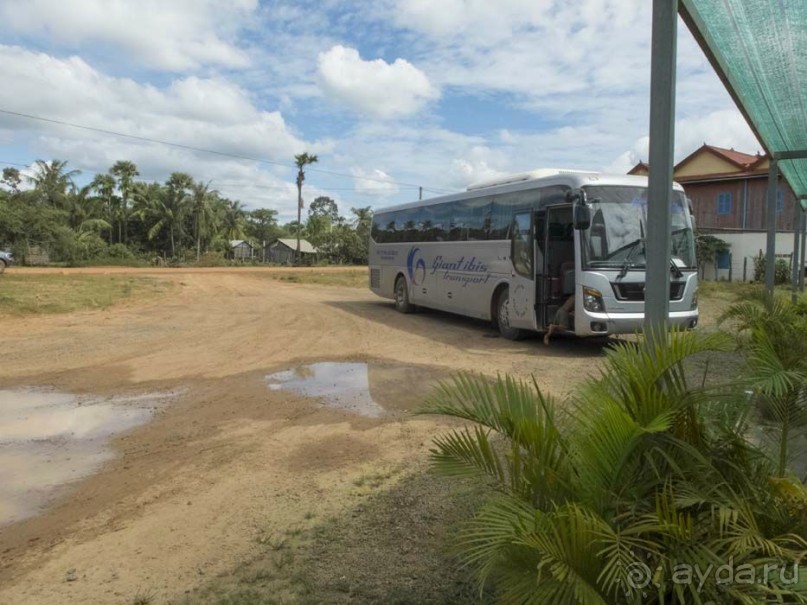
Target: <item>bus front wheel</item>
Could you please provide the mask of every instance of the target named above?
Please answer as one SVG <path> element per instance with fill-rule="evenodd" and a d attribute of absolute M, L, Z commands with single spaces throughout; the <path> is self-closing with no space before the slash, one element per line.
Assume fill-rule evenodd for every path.
<path fill-rule="evenodd" d="M 496 317 L 498 329 L 501 336 L 510 340 L 519 340 L 525 337 L 525 333 L 523 330 L 510 326 L 509 301 L 509 292 L 506 288 L 499 295 L 497 303 L 497 315 Z"/>
<path fill-rule="evenodd" d="M 411 313 L 413 310 L 413 306 L 409 301 L 407 284 L 405 278 L 402 276 L 396 280 L 395 287 L 395 306 L 396 310 L 402 313 Z"/>

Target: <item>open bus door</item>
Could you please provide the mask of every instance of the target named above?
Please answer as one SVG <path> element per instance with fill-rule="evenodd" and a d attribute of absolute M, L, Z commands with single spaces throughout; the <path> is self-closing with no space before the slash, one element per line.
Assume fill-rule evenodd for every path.
<path fill-rule="evenodd" d="M 536 330 L 535 299 L 535 283 L 536 249 L 534 237 L 533 218 L 533 212 L 530 208 L 515 212 L 510 232 L 511 240 L 511 274 L 509 292 L 509 311 L 508 324 L 514 328 L 524 330 Z"/>
<path fill-rule="evenodd" d="M 575 292 L 575 256 L 573 218 L 573 207 L 569 204 L 548 207 L 536 214 L 536 249 L 540 249 L 542 258 L 542 267 L 537 267 L 536 282 L 536 315 L 539 329 L 547 329 L 558 307 L 562 305 L 569 296 L 573 296 Z"/>

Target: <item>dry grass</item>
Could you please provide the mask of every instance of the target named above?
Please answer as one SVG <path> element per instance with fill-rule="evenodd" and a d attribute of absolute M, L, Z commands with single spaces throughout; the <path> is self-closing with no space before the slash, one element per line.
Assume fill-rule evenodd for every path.
<path fill-rule="evenodd" d="M 117 275 L 61 275 L 47 274 L 39 275 L 31 274 L 17 275 L 6 273 L 0 277 L 0 315 L 22 316 L 26 315 L 66 313 L 78 311 L 103 309 L 124 301 L 153 299 L 169 291 L 170 283 L 154 278 Z"/>
<path fill-rule="evenodd" d="M 367 268 L 358 268 L 349 270 L 326 272 L 315 269 L 270 274 L 268 275 L 274 279 L 281 281 L 295 283 L 361 288 L 369 288 L 369 280 Z"/>
<path fill-rule="evenodd" d="M 309 525 L 293 537 L 285 536 L 281 542 L 269 541 L 265 549 L 230 573 L 218 577 L 207 586 L 187 597 L 183 605 L 264 605 L 273 603 L 328 604 L 337 605 L 386 603 L 400 605 L 419 605 L 425 603 L 491 603 L 489 594 L 480 595 L 476 583 L 452 554 L 452 544 L 460 523 L 469 519 L 486 492 L 476 484 L 447 480 L 429 473 L 419 473 L 405 478 L 393 487 L 374 490 L 370 497 L 340 517 L 328 519 Z"/>

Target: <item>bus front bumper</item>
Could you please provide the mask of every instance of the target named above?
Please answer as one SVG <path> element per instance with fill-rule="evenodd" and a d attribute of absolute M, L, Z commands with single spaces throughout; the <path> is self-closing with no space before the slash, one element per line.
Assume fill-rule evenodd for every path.
<path fill-rule="evenodd" d="M 631 334 L 643 331 L 645 313 L 594 313 L 585 311 L 575 314 L 575 333 L 579 336 L 602 336 L 610 334 Z M 691 329 L 697 326 L 699 316 L 698 309 L 693 310 L 669 312 L 669 326 L 685 329 Z"/>

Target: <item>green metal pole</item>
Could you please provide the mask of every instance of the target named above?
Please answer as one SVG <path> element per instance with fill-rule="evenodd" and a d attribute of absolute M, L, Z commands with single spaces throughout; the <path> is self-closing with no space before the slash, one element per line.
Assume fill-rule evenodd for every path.
<path fill-rule="evenodd" d="M 801 262 L 799 255 L 800 253 L 800 244 L 801 218 L 798 213 L 799 209 L 794 209 L 794 239 L 793 252 L 791 258 L 791 293 L 792 301 L 796 302 L 798 295 L 798 282 L 799 266 Z"/>
<path fill-rule="evenodd" d="M 778 164 L 776 159 L 772 158 L 770 162 L 769 177 L 767 199 L 767 237 L 765 278 L 766 284 L 766 290 L 770 296 L 773 294 L 775 279 L 775 248 L 776 226 L 776 206 L 778 171 Z"/>
<path fill-rule="evenodd" d="M 802 210 L 800 213 L 801 246 L 799 273 L 799 291 L 803 293 L 805 288 L 804 272 L 805 256 L 807 252 L 807 211 Z"/>
<path fill-rule="evenodd" d="M 649 148 L 648 221 L 646 239 L 646 254 L 645 331 L 649 333 L 666 328 L 669 314 L 671 240 L 671 205 L 673 174 L 677 24 L 678 14 L 678 0 L 653 0 Z"/>

